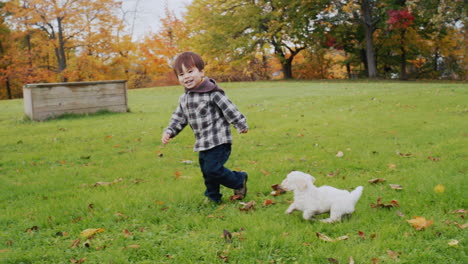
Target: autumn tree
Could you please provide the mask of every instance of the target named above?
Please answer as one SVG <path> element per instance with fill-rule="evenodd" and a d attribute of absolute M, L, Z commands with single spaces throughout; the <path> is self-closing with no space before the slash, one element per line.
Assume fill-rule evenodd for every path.
<path fill-rule="evenodd" d="M 89 47 L 98 47 L 107 42 L 101 35 L 114 31 L 116 25 L 119 26 L 115 19 L 114 11 L 119 7 L 119 3 L 112 0 L 66 0 L 58 1 L 36 0 L 14 0 L 7 3 L 6 10 L 12 14 L 12 19 L 17 30 L 28 32 L 38 29 L 44 33 L 44 43 L 53 47 L 56 60 L 56 65 L 53 69 L 59 74 L 61 81 L 67 81 L 67 74 L 64 72 L 67 68 L 67 52 L 74 51 L 78 48 L 88 49 L 84 52 L 90 52 Z"/>

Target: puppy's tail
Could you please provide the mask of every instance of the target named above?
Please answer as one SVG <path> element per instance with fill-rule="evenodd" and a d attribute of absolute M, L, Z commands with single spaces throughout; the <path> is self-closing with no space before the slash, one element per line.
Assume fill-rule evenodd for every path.
<path fill-rule="evenodd" d="M 358 200 L 359 200 L 361 196 L 363 191 L 363 187 L 361 186 L 359 186 L 353 190 L 350 194 L 351 194 L 351 198 L 356 204 Z"/>

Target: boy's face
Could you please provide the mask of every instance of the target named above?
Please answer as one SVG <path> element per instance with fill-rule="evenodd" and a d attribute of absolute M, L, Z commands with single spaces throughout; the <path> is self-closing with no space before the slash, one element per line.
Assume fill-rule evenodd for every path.
<path fill-rule="evenodd" d="M 182 71 L 178 72 L 178 76 L 179 83 L 187 89 L 191 89 L 195 88 L 200 84 L 203 82 L 204 76 L 204 71 L 202 70 L 198 70 L 198 68 L 194 67 L 187 69 L 184 64 L 183 66 L 182 64 Z"/>

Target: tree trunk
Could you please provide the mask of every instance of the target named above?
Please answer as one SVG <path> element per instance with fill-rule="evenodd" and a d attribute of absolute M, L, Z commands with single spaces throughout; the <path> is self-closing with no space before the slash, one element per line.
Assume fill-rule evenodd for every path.
<path fill-rule="evenodd" d="M 372 9 L 371 5 L 370 0 L 362 0 L 361 5 L 362 16 L 365 34 L 366 46 L 366 55 L 368 67 L 368 78 L 377 78 L 377 69 L 376 65 L 374 48 L 373 41 L 373 33 L 375 29 L 375 22 L 372 18 Z"/>
<path fill-rule="evenodd" d="M 400 43 L 401 56 L 400 69 L 400 79 L 403 80 L 407 80 L 408 78 L 406 68 L 406 58 L 405 39 L 405 30 L 402 30 L 401 33 L 400 38 L 401 36 Z"/>
<path fill-rule="evenodd" d="M 290 58 L 284 60 L 284 62 L 282 62 L 282 70 L 284 75 L 284 79 L 293 79 L 292 70 L 292 57 L 293 59 L 292 55 Z"/>
<path fill-rule="evenodd" d="M 13 99 L 10 85 L 9 76 L 7 76 L 6 79 L 6 87 L 7 91 L 8 99 Z"/>
<path fill-rule="evenodd" d="M 63 75 L 63 71 L 66 69 L 67 65 L 65 51 L 65 41 L 63 36 L 62 19 L 63 18 L 57 18 L 58 28 L 58 46 L 55 50 L 55 52 L 57 57 L 58 67 L 58 71 L 62 79 L 61 81 L 63 82 L 67 82 L 67 78 Z"/>

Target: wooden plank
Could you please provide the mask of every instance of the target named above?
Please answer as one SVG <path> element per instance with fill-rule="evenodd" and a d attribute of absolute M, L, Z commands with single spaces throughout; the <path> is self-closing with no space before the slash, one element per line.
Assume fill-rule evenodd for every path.
<path fill-rule="evenodd" d="M 23 89 L 24 111 L 27 116 L 32 119 L 33 119 L 33 111 L 32 96 L 31 89 Z"/>
<path fill-rule="evenodd" d="M 65 112 L 50 111 L 40 112 L 39 112 L 35 114 L 35 118 L 34 120 L 38 121 L 42 121 L 47 119 L 50 118 L 55 118 L 65 114 L 90 114 L 95 113 L 102 110 L 107 110 L 111 112 L 127 112 L 127 107 L 122 105 L 117 105 L 119 106 L 108 106 L 104 109 L 100 107 L 94 107 L 85 109 L 81 109 L 69 110 Z"/>
<path fill-rule="evenodd" d="M 71 87 L 61 86 L 45 88 L 37 89 L 32 89 L 32 92 L 35 99 L 38 96 L 48 98 L 78 97 L 89 96 L 89 97 L 96 96 L 103 94 L 125 94 L 125 86 L 112 86 L 112 84 L 108 84 L 110 85 L 94 86 L 87 87 L 83 86 L 77 86 Z"/>
<path fill-rule="evenodd" d="M 51 100 L 47 99 L 39 100 L 37 104 L 35 104 L 34 109 L 36 112 L 55 111 L 63 111 L 77 109 L 83 109 L 97 107 L 97 106 L 105 108 L 106 106 L 119 105 L 125 105 L 125 98 L 121 96 L 117 96 L 113 95 L 109 96 L 103 95 L 90 98 L 86 97 L 74 98 L 65 98 L 53 99 Z"/>

